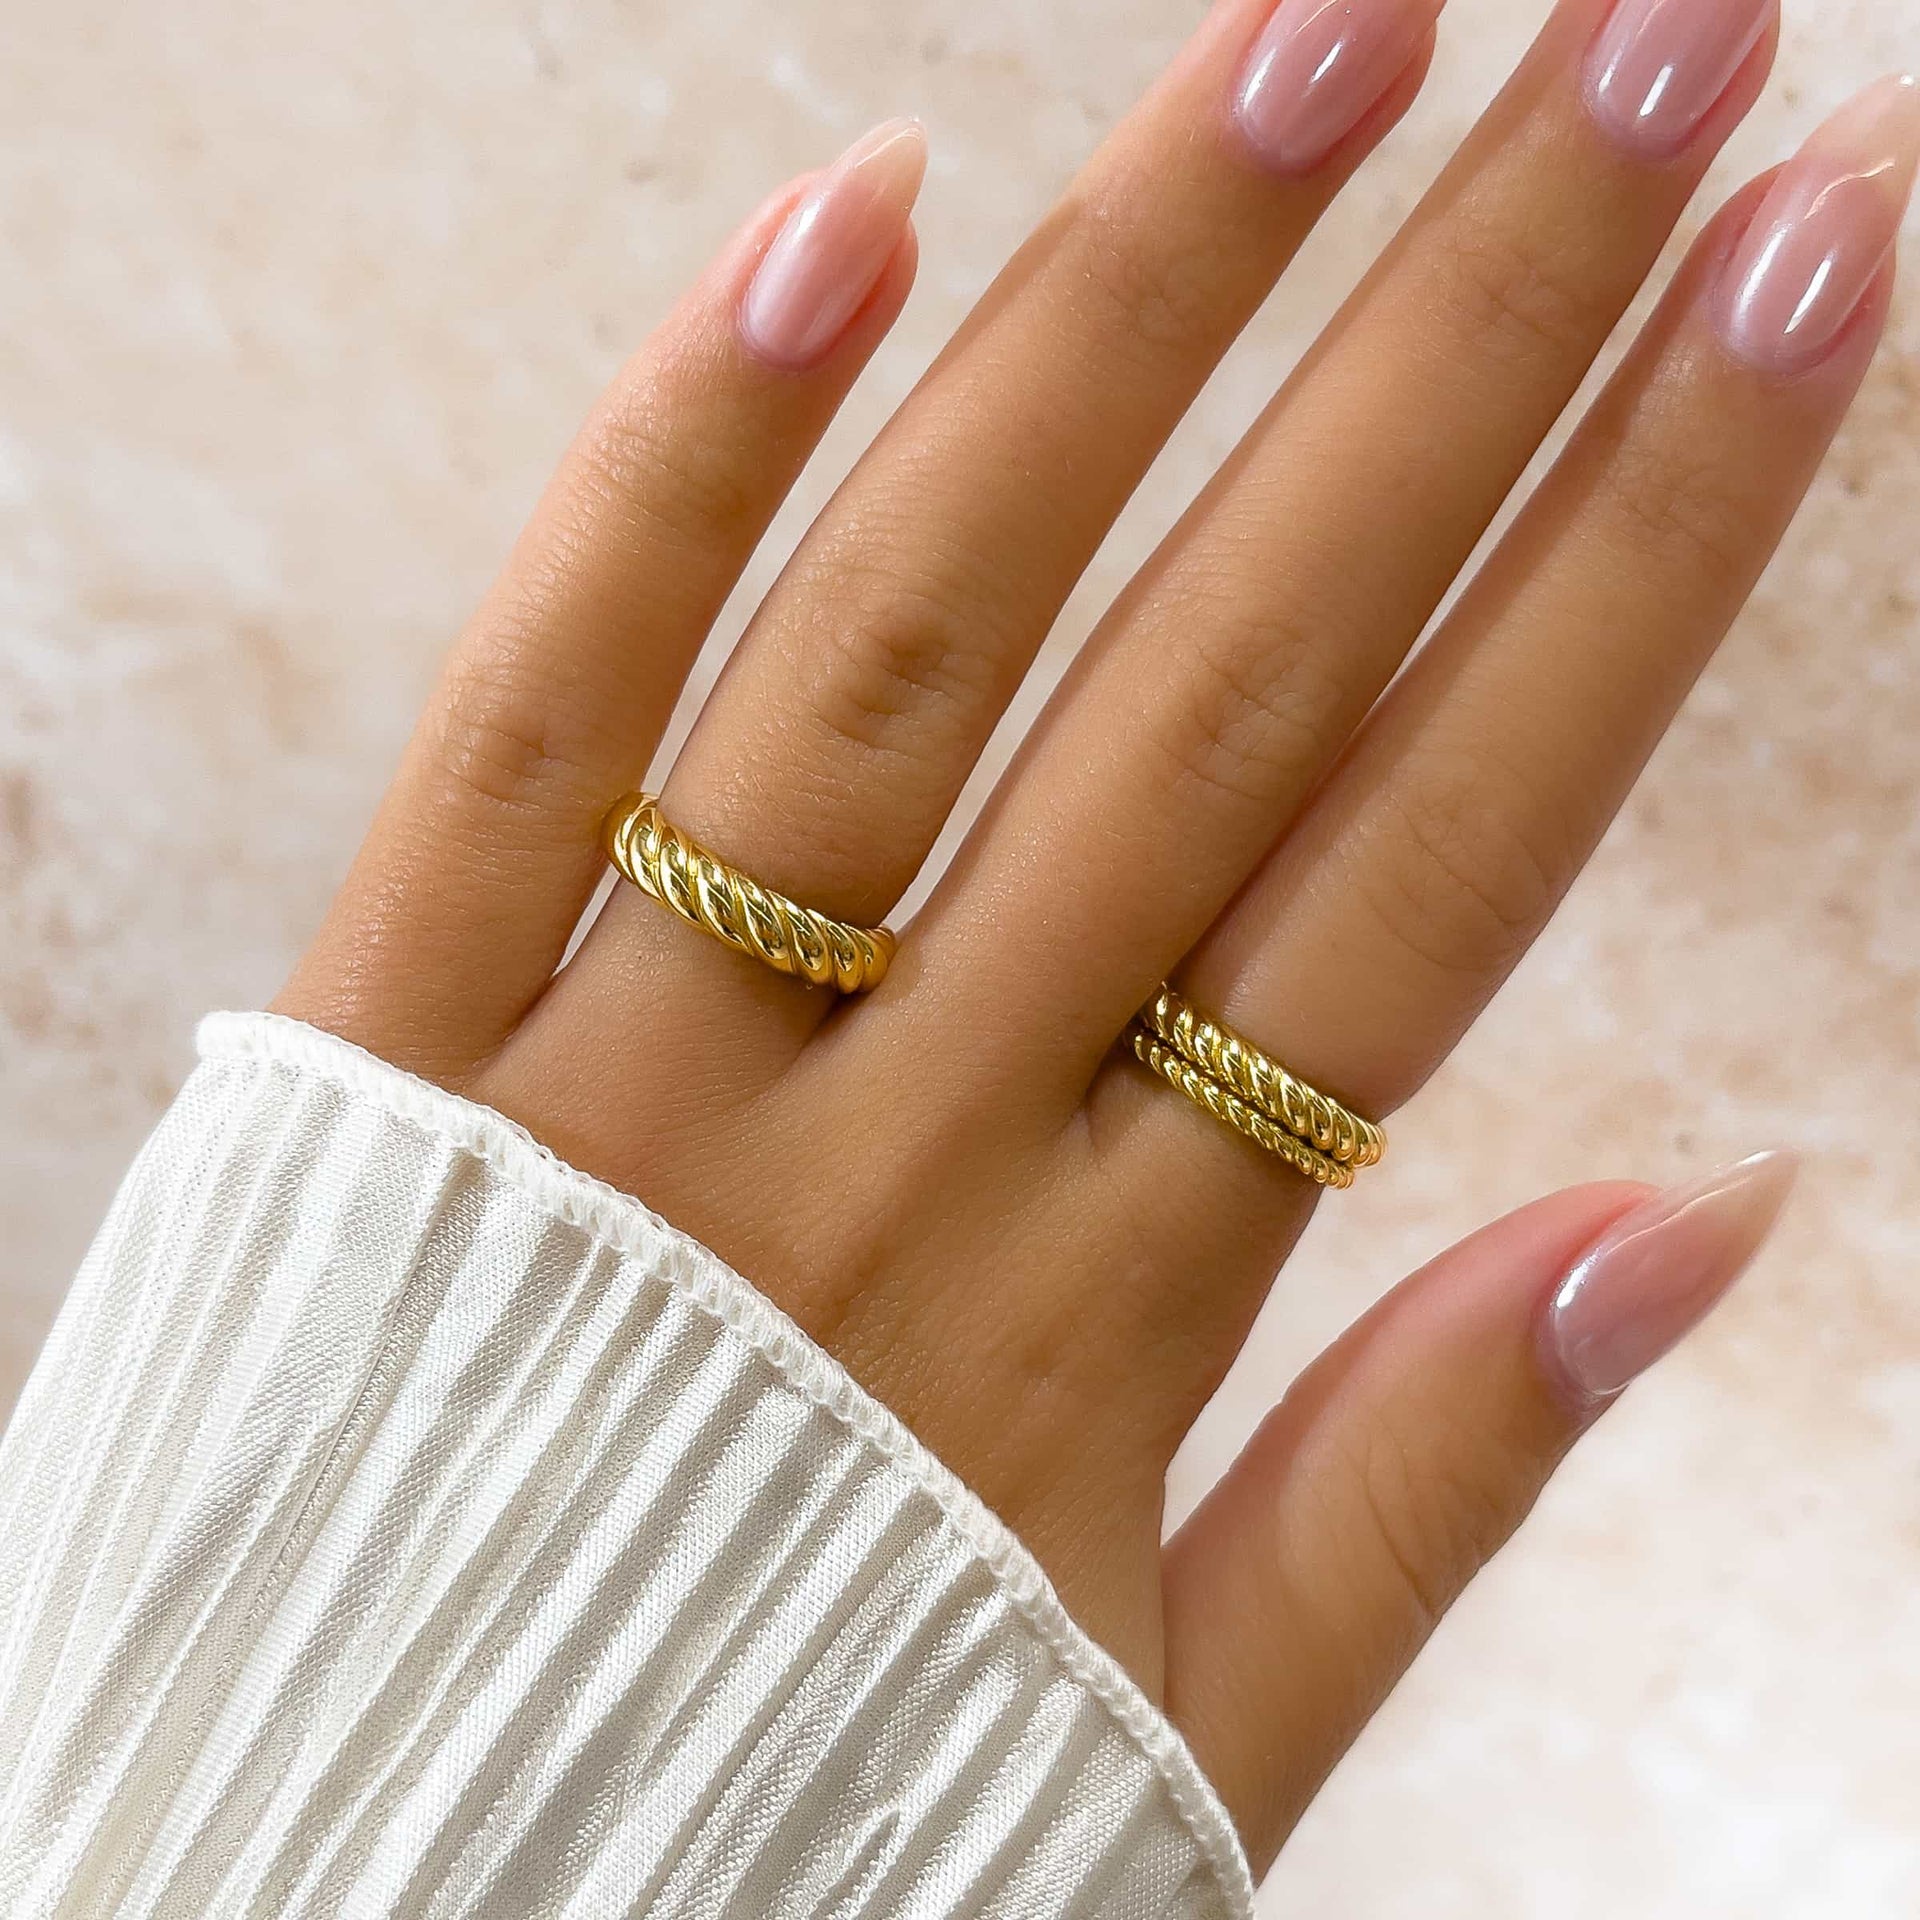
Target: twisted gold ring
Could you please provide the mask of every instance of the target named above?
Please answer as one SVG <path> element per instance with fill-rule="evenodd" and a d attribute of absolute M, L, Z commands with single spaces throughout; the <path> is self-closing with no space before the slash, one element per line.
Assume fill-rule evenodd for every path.
<path fill-rule="evenodd" d="M 781 973 L 851 994 L 871 990 L 884 976 L 897 947 L 889 928 L 862 929 L 803 907 L 731 867 L 665 819 L 653 794 L 626 795 L 607 815 L 602 836 L 607 855 L 624 878 L 689 923 Z"/>
<path fill-rule="evenodd" d="M 1136 1057 L 1198 1105 L 1323 1186 L 1350 1187 L 1357 1170 L 1378 1163 L 1387 1145 L 1383 1129 L 1303 1082 L 1236 1032 L 1203 1016 L 1165 985 L 1135 1018 L 1125 1036 Z"/>

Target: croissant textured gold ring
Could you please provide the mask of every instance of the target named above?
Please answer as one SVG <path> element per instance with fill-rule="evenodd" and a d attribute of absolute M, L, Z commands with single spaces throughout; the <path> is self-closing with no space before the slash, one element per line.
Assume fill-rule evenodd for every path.
<path fill-rule="evenodd" d="M 1130 1025 L 1126 1039 L 1136 1057 L 1198 1105 L 1323 1186 L 1349 1187 L 1358 1169 L 1378 1163 L 1387 1145 L 1383 1129 L 1302 1081 L 1235 1031 L 1199 1013 L 1165 985 Z"/>
<path fill-rule="evenodd" d="M 897 946 L 889 928 L 866 929 L 846 924 L 795 903 L 729 865 L 664 818 L 655 795 L 638 793 L 626 795 L 606 816 L 602 840 L 611 862 L 624 878 L 684 920 L 781 973 L 851 994 L 871 990 L 883 979 Z"/>

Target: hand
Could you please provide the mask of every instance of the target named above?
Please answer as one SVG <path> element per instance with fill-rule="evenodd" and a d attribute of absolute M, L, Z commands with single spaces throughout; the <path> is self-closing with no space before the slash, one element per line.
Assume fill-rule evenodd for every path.
<path fill-rule="evenodd" d="M 1779 1202 L 1784 1169 L 1764 1159 L 1677 1203 L 1618 1186 L 1559 1195 L 1491 1229 L 1406 1284 L 1302 1380 L 1210 1501 L 1163 1553 L 1159 1521 L 1168 1459 L 1232 1360 L 1316 1192 L 1115 1048 L 1162 978 L 1367 1114 L 1387 1114 L 1431 1074 L 1547 919 L 1773 550 L 1874 350 L 1920 128 L 1911 87 L 1882 86 L 1713 222 L 1577 437 L 1407 672 L 1393 678 L 1640 285 L 1772 57 L 1771 0 L 1563 0 L 1533 52 L 1396 243 L 1094 635 L 870 996 L 842 1001 L 741 958 L 624 886 L 559 968 L 602 872 L 601 820 L 642 777 L 708 628 L 811 448 L 909 290 L 919 134 L 890 127 L 756 214 L 604 398 L 451 661 L 359 859 L 279 1007 L 516 1117 L 565 1158 L 640 1196 L 751 1277 L 890 1405 L 1031 1544 L 1075 1615 L 1165 1701 L 1264 1860 L 1447 1603 L 1519 1520 L 1568 1444 L 1737 1272 Z M 1198 388 L 1353 169 L 1414 96 L 1432 39 L 1431 0 L 1221 0 L 1177 64 L 1095 156 L 801 543 L 703 711 L 663 793 L 668 816 L 764 882 L 837 916 L 876 924 L 914 879 L 1075 580 Z"/>

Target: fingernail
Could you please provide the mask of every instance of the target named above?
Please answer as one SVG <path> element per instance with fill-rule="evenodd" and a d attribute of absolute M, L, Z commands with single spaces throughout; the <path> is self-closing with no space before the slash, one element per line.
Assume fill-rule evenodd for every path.
<path fill-rule="evenodd" d="M 927 151 L 924 130 L 916 120 L 897 119 L 879 126 L 850 148 L 802 198 L 769 246 L 743 298 L 738 324 L 749 351 L 779 368 L 802 371 L 825 358 L 873 290 L 902 239 L 924 175 Z"/>
<path fill-rule="evenodd" d="M 1798 1172 L 1798 1158 L 1789 1152 L 1765 1152 L 1652 1199 L 1618 1221 L 1572 1268 L 1550 1302 L 1542 1327 L 1543 1359 L 1578 1403 L 1610 1399 L 1676 1345 L 1726 1294 L 1762 1246 L 1781 1211 Z"/>
<path fill-rule="evenodd" d="M 1893 251 L 1920 160 L 1920 84 L 1906 74 L 1876 83 L 1834 115 L 1784 168 L 1722 275 L 1715 305 L 1715 327 L 1735 358 L 1768 375 L 1789 376 L 1811 370 L 1837 344 Z"/>
<path fill-rule="evenodd" d="M 1273 172 L 1297 176 L 1318 167 L 1359 123 L 1418 54 L 1440 11 L 1439 0 L 1282 0 L 1248 57 L 1233 104 L 1235 122 L 1261 162 Z"/>
<path fill-rule="evenodd" d="M 1636 157 L 1661 160 L 1681 152 L 1726 91 L 1772 22 L 1778 0 L 1621 0 L 1595 39 L 1586 68 L 1588 106 L 1604 133 Z"/>

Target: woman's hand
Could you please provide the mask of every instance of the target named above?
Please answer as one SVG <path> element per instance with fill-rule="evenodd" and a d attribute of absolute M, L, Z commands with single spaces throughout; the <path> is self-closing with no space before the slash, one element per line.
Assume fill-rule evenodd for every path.
<path fill-rule="evenodd" d="M 1519 1521 L 1555 1462 L 1613 1392 L 1705 1308 L 1765 1231 L 1786 1173 L 1764 1159 L 1675 1204 L 1617 1186 L 1559 1195 L 1489 1230 L 1398 1291 L 1303 1380 L 1209 1503 L 1162 1553 L 1163 1476 L 1309 1214 L 1315 1190 L 1115 1048 L 1162 978 L 1367 1114 L 1388 1113 L 1431 1074 L 1547 919 L 1772 552 L 1874 350 L 1920 130 L 1912 88 L 1887 82 L 1713 222 L 1580 433 L 1416 660 L 1393 678 L 1624 311 L 1772 58 L 1772 0 L 1563 0 L 1518 76 L 1314 351 L 1100 626 L 870 996 L 842 1002 L 736 955 L 625 887 L 555 974 L 603 870 L 601 820 L 645 772 L 710 622 L 911 282 L 918 132 L 887 128 L 759 213 L 614 385 L 462 641 L 329 921 L 277 1005 L 520 1119 L 561 1155 L 642 1197 L 754 1279 L 912 1426 L 1032 1545 L 1078 1618 L 1166 1701 L 1263 1860 L 1452 1596 Z M 770 886 L 847 920 L 879 922 L 913 880 L 1074 582 L 1198 388 L 1349 175 L 1416 93 L 1432 40 L 1431 0 L 1222 0 L 1174 68 L 1100 150 L 806 536 L 702 713 L 663 793 L 669 817 Z"/>

